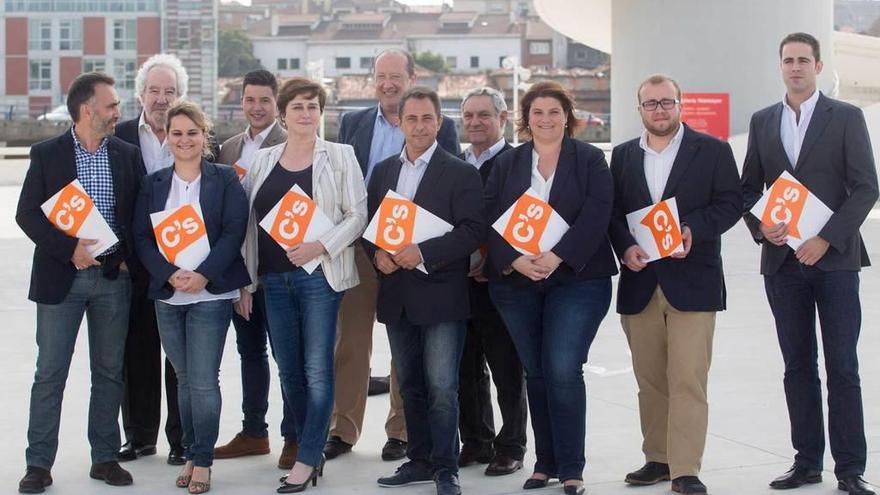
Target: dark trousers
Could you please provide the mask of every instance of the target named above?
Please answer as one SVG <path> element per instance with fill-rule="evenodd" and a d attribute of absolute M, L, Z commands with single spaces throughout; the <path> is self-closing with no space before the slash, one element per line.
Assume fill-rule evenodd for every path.
<path fill-rule="evenodd" d="M 487 284 L 472 282 L 471 296 L 474 316 L 467 322 L 467 333 L 460 369 L 459 400 L 460 404 L 459 427 L 463 448 L 491 454 L 503 455 L 522 460 L 526 449 L 527 404 L 523 369 L 510 336 L 501 318 L 488 297 Z M 497 390 L 497 398 L 503 422 L 502 427 L 496 436 L 491 398 L 491 389 L 489 369 Z"/>
<path fill-rule="evenodd" d="M 122 404 L 122 417 L 126 440 L 137 445 L 156 445 L 161 418 L 162 366 L 161 353 L 161 345 L 158 331 L 154 301 L 148 299 L 145 293 L 140 291 L 133 291 L 129 320 L 129 327 L 125 350 L 124 373 L 125 389 Z M 166 437 L 170 446 L 176 448 L 182 446 L 182 432 L 179 413 L 176 375 L 170 361 L 165 358 L 165 389 L 168 413 L 165 428 Z"/>
<path fill-rule="evenodd" d="M 858 272 L 837 271 L 825 273 L 818 268 L 802 265 L 791 255 L 775 274 L 765 276 L 765 289 L 775 319 L 778 339 L 785 365 L 784 384 L 796 464 L 807 468 L 822 469 L 825 444 L 821 386 L 817 364 L 818 352 L 816 329 L 816 314 L 818 310 L 827 376 L 830 445 L 835 464 L 835 473 L 838 478 L 864 474 L 866 460 L 866 444 L 857 350 L 861 321 Z"/>
<path fill-rule="evenodd" d="M 586 394 L 583 376 L 583 366 L 587 359 L 590 346 L 610 305 L 611 293 L 610 277 L 598 279 L 574 281 L 562 284 L 551 281 L 533 283 L 523 286 L 513 286 L 503 282 L 490 282 L 490 294 L 509 331 L 525 370 L 529 405 L 535 442 L 536 462 L 534 471 L 557 477 L 561 480 L 582 479 L 585 461 L 586 411 Z"/>
<path fill-rule="evenodd" d="M 445 469 L 457 474 L 459 449 L 458 426 L 459 407 L 458 398 L 459 376 L 458 372 L 465 339 L 466 327 L 464 321 L 453 321 L 422 325 L 415 325 L 404 316 L 397 322 L 386 324 L 394 367 L 403 399 L 408 441 L 407 456 L 413 461 L 431 466 L 434 470 Z"/>
<path fill-rule="evenodd" d="M 264 290 L 260 288 L 253 293 L 253 310 L 248 320 L 233 312 L 232 320 L 236 333 L 236 342 L 241 361 L 242 407 L 243 416 L 242 432 L 250 437 L 263 438 L 268 437 L 268 426 L 266 419 L 270 386 L 270 370 L 267 351 L 267 340 L 270 347 L 272 345 L 268 338 L 268 325 L 266 320 Z M 286 397 L 282 389 L 283 409 L 283 416 L 281 424 L 281 434 L 287 441 L 297 441 L 296 428 Z"/>

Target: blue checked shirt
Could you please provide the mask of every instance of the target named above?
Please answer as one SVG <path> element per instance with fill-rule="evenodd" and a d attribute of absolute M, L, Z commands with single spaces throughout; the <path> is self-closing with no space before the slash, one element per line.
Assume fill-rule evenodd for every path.
<path fill-rule="evenodd" d="M 78 179 L 100 213 L 117 236 L 122 238 L 115 222 L 115 200 L 113 182 L 107 147 L 107 137 L 102 141 L 95 154 L 92 154 L 81 145 L 73 128 L 70 129 L 74 140 L 75 160 Z M 101 254 L 105 255 L 115 252 L 119 246 L 119 242 Z"/>

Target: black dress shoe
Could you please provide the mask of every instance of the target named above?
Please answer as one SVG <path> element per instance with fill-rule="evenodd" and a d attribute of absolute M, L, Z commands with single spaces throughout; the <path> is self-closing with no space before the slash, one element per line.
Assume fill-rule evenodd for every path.
<path fill-rule="evenodd" d="M 509 456 L 499 454 L 493 457 L 486 469 L 484 474 L 488 476 L 500 476 L 512 474 L 523 467 L 523 463 L 521 460 L 513 458 Z"/>
<path fill-rule="evenodd" d="M 385 461 L 391 461 L 403 459 L 406 455 L 407 442 L 402 441 L 397 439 L 389 438 L 382 449 L 381 458 Z"/>
<path fill-rule="evenodd" d="M 396 487 L 419 483 L 425 483 L 433 481 L 433 474 L 430 466 L 420 462 L 410 461 L 403 464 L 390 476 L 380 478 L 376 481 L 380 486 L 387 487 Z"/>
<path fill-rule="evenodd" d="M 327 460 L 333 459 L 352 450 L 352 445 L 345 442 L 338 436 L 334 435 L 327 440 L 323 449 L 323 453 Z"/>
<path fill-rule="evenodd" d="M 43 493 L 46 487 L 52 485 L 53 481 L 49 470 L 34 466 L 27 466 L 25 475 L 20 481 L 18 489 L 19 493 Z"/>
<path fill-rule="evenodd" d="M 459 478 L 457 474 L 452 472 L 448 469 L 439 469 L 434 475 L 433 479 L 435 483 L 437 495 L 461 495 L 461 491 Z"/>
<path fill-rule="evenodd" d="M 171 446 L 167 459 L 167 464 L 172 465 L 185 465 L 186 461 L 184 453 L 184 449 L 180 446 Z"/>
<path fill-rule="evenodd" d="M 484 464 L 488 463 L 493 459 L 494 453 L 492 450 L 491 446 L 487 449 L 465 445 L 460 452 L 458 459 L 458 467 L 464 467 L 478 463 Z"/>
<path fill-rule="evenodd" d="M 586 492 L 584 485 L 567 485 L 563 487 L 563 493 L 566 495 L 584 495 Z"/>
<path fill-rule="evenodd" d="M 549 478 L 543 479 L 529 478 L 524 482 L 523 487 L 524 490 L 537 489 L 541 489 L 546 487 L 549 483 Z"/>
<path fill-rule="evenodd" d="M 368 396 L 372 396 L 384 394 L 389 393 L 390 389 L 390 376 L 379 377 L 375 377 L 371 376 L 369 379 L 368 392 Z"/>
<path fill-rule="evenodd" d="M 110 462 L 92 464 L 89 475 L 92 479 L 103 480 L 106 484 L 114 486 L 124 486 L 131 485 L 133 481 L 131 474 L 120 466 L 115 460 Z"/>
<path fill-rule="evenodd" d="M 157 454 L 156 445 L 143 445 L 132 442 L 128 442 L 122 446 L 122 447 L 118 453 L 117 457 L 120 462 L 123 462 L 135 460 L 140 457 L 153 455 Z"/>
<path fill-rule="evenodd" d="M 871 490 L 869 486 L 861 476 L 852 476 L 839 479 L 838 482 L 838 490 L 846 491 L 853 495 L 876 495 L 875 491 Z"/>
<path fill-rule="evenodd" d="M 695 476 L 683 476 L 673 479 L 671 488 L 673 492 L 684 494 L 700 494 L 704 495 L 707 494 L 707 487 Z"/>
<path fill-rule="evenodd" d="M 642 486 L 655 484 L 661 481 L 666 481 L 670 480 L 670 473 L 668 464 L 649 461 L 639 469 L 626 475 L 625 482 L 629 484 Z"/>
<path fill-rule="evenodd" d="M 774 489 L 790 489 L 799 487 L 805 484 L 813 484 L 822 482 L 822 470 L 810 469 L 798 466 L 795 463 L 786 473 L 770 482 L 769 486 Z"/>

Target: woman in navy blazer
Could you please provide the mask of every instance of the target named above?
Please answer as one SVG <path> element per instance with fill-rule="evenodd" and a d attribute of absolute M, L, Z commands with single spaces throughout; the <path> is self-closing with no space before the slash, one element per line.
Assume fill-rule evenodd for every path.
<path fill-rule="evenodd" d="M 485 193 L 490 221 L 499 218 L 530 187 L 560 215 L 570 227 L 554 247 L 536 256 L 522 255 L 494 230 L 490 231 L 488 261 L 485 267 L 491 297 L 508 328 L 526 372 L 528 397 L 535 440 L 537 460 L 532 477 L 525 482 L 524 489 L 543 488 L 551 477 L 561 479 L 565 494 L 583 494 L 586 399 L 582 368 L 596 332 L 610 305 L 612 276 L 618 272 L 607 235 L 612 206 L 613 187 L 611 175 L 602 150 L 571 138 L 578 122 L 573 113 L 574 101 L 560 84 L 548 81 L 535 84 L 524 94 L 518 131 L 532 140 L 499 156 L 487 182 Z"/>
<path fill-rule="evenodd" d="M 207 148 L 209 125 L 204 114 L 193 102 L 180 102 L 169 108 L 166 129 L 171 151 L 175 159 L 174 166 L 157 171 L 144 179 L 135 209 L 134 230 L 137 253 L 150 274 L 149 296 L 157 301 L 156 310 L 159 332 L 163 347 L 177 373 L 179 403 L 186 463 L 176 480 L 176 485 L 193 493 L 204 493 L 210 489 L 210 467 L 218 434 L 221 399 L 218 375 L 227 330 L 239 289 L 249 284 L 250 280 L 240 252 L 248 220 L 248 205 L 246 195 L 232 168 L 203 160 Z M 193 270 L 181 268 L 168 261 L 158 248 L 150 213 L 179 208 L 185 205 L 200 205 L 210 251 L 206 258 Z M 169 222 L 162 230 L 162 237 L 185 247 L 187 231 L 192 232 L 199 219 L 189 216 Z M 191 244 L 183 249 L 192 249 L 196 244 Z"/>

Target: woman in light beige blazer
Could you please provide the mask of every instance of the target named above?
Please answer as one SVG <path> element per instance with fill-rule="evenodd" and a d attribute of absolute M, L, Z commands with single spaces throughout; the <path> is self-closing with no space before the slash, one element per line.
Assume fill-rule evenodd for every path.
<path fill-rule="evenodd" d="M 282 389 L 294 412 L 298 435 L 297 461 L 278 489 L 279 494 L 303 491 L 310 484 L 315 485 L 323 467 L 322 449 L 327 437 L 334 398 L 334 348 L 337 311 L 343 292 L 359 283 L 352 244 L 363 232 L 367 219 L 364 181 L 352 146 L 323 141 L 316 134 L 327 95 L 320 85 L 304 78 L 292 78 L 280 87 L 277 103 L 282 123 L 289 133 L 286 142 L 257 152 L 243 182 L 250 201 L 250 214 L 243 253 L 251 278 L 264 287 L 267 320 Z M 315 241 L 301 243 L 284 250 L 259 223 L 294 185 L 298 185 L 335 226 Z M 250 313 L 255 284 L 243 289 L 236 311 L 246 319 Z M 283 203 L 277 214 L 283 219 L 299 217 L 302 205 Z M 310 275 L 306 269 L 315 259 L 320 262 Z M 296 239 L 292 229 L 287 234 Z"/>

